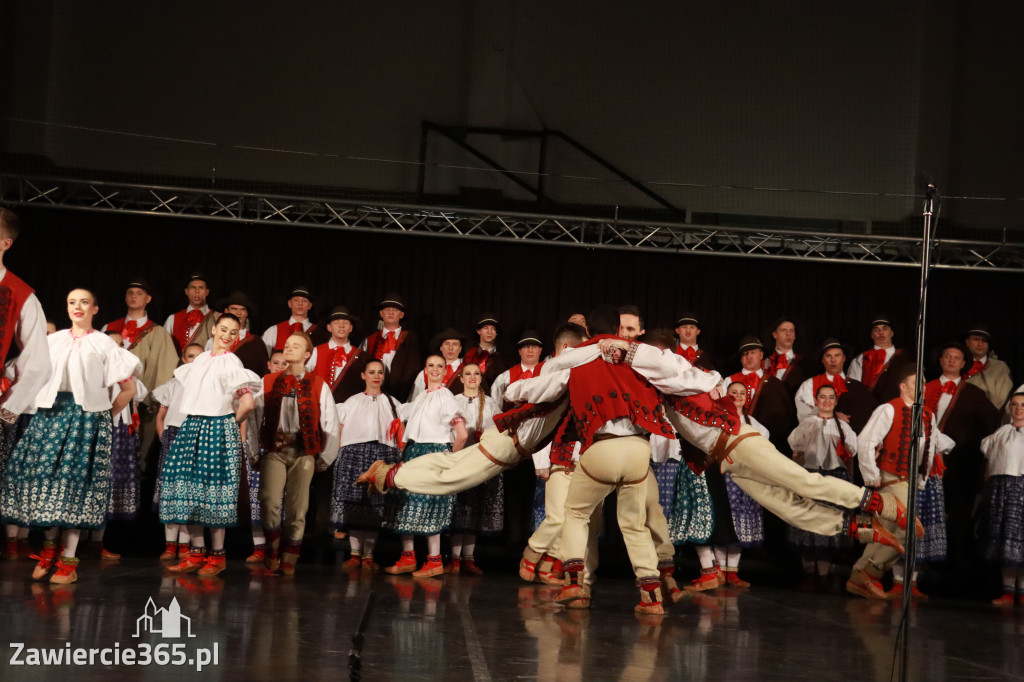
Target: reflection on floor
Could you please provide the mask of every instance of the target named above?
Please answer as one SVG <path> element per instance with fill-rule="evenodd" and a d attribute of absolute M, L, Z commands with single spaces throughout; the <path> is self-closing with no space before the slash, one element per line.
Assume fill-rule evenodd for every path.
<path fill-rule="evenodd" d="M 0 680 L 212 679 L 291 680 L 347 679 L 351 640 L 369 593 L 377 594 L 363 650 L 363 678 L 369 680 L 626 680 L 889 680 L 900 612 L 897 606 L 832 594 L 807 594 L 771 587 L 740 591 L 721 589 L 674 605 L 665 617 L 637 617 L 631 611 L 637 592 L 626 579 L 598 582 L 592 610 L 566 610 L 550 602 L 554 588 L 524 584 L 508 574 L 421 580 L 345 571 L 333 566 L 306 565 L 293 577 L 266 578 L 246 571 L 238 562 L 216 579 L 171 576 L 152 560 L 134 559 L 115 564 L 84 562 L 79 583 L 61 587 L 29 581 L 30 562 L 0 563 L 0 629 L 6 653 L 0 661 Z M 912 675 L 916 680 L 1024 679 L 1024 614 L 969 602 L 933 600 L 912 610 Z M 12 666 L 12 656 L 28 661 L 31 649 L 135 649 L 137 654 L 148 646 L 175 659 L 180 644 L 184 666 L 101 665 L 98 654 L 93 666 Z M 181 613 L 182 638 L 170 638 L 159 626 L 177 618 L 175 602 Z M 218 653 L 198 677 L 194 664 L 202 649 Z"/>

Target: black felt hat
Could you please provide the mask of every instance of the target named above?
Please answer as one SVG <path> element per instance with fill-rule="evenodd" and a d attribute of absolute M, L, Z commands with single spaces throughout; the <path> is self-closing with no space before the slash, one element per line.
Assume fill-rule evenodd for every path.
<path fill-rule="evenodd" d="M 218 300 L 216 304 L 217 308 L 223 311 L 229 306 L 234 305 L 239 305 L 246 308 L 250 316 L 256 315 L 257 311 L 257 306 L 244 292 L 237 290 Z"/>
<path fill-rule="evenodd" d="M 517 349 L 527 345 L 534 345 L 543 347 L 543 343 L 536 331 L 531 329 L 524 331 L 516 345 Z"/>
<path fill-rule="evenodd" d="M 687 311 L 675 322 L 674 327 L 678 327 L 683 325 L 690 324 L 694 325 L 700 329 L 702 328 L 699 320 L 693 312 Z"/>
<path fill-rule="evenodd" d="M 764 346 L 760 340 L 755 336 L 751 335 L 748 335 L 741 338 L 738 353 L 741 355 L 749 350 L 756 349 L 764 350 Z"/>
<path fill-rule="evenodd" d="M 310 301 L 311 303 L 315 303 L 317 299 L 311 292 L 308 286 L 302 285 L 295 285 L 287 295 L 287 299 L 298 296 L 303 297 Z"/>
<path fill-rule="evenodd" d="M 394 292 L 390 292 L 382 299 L 378 307 L 379 310 L 389 307 L 394 307 L 404 312 L 406 311 L 405 298 Z"/>

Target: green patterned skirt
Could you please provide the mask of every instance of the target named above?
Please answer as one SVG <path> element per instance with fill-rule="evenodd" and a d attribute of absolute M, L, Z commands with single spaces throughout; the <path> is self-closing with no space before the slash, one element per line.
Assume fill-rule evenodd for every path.
<path fill-rule="evenodd" d="M 714 518 L 708 485 L 705 476 L 696 474 L 684 461 L 678 468 L 675 484 L 675 496 L 672 508 L 668 515 L 670 541 L 675 545 L 690 544 L 706 544 L 710 539 L 714 526 Z"/>
<path fill-rule="evenodd" d="M 12 452 L 5 469 L 4 483 L 0 495 L 0 514 L 6 523 L 28 526 L 98 529 L 103 528 L 110 498 L 112 419 L 109 411 L 86 412 L 75 402 L 72 392 L 59 392 L 52 407 L 38 410 Z"/>
<path fill-rule="evenodd" d="M 188 416 L 176 434 L 164 464 L 159 506 L 160 523 L 200 524 L 211 527 L 227 527 L 236 525 L 239 482 L 239 469 L 240 431 L 233 414 L 221 416 Z"/>
<path fill-rule="evenodd" d="M 385 527 L 398 533 L 409 535 L 436 535 L 447 529 L 451 522 L 454 504 L 455 495 L 433 495 L 409 493 L 397 490 L 385 497 Z M 437 443 L 420 443 L 408 442 L 403 454 L 403 461 L 409 461 L 426 454 L 451 451 L 450 445 Z"/>

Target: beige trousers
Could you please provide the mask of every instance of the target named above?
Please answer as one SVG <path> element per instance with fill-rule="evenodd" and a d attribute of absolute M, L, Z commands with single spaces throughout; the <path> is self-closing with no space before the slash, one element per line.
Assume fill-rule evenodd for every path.
<path fill-rule="evenodd" d="M 669 538 L 668 522 L 660 502 L 658 486 L 654 471 L 650 470 L 646 482 L 646 495 L 645 499 L 646 515 L 646 524 L 651 534 L 659 562 L 674 561 L 675 549 Z"/>
<path fill-rule="evenodd" d="M 834 505 L 848 509 L 855 509 L 860 505 L 865 489 L 840 479 L 811 472 L 776 450 L 770 441 L 758 435 L 742 439 L 721 464 L 721 472 L 730 474 L 734 482 L 763 507 L 791 525 L 823 535 L 837 535 L 846 531 L 844 511 L 829 505 Z M 742 425 L 740 435 L 756 431 L 747 425 Z M 738 437 L 734 436 L 728 440 L 731 445 Z"/>
<path fill-rule="evenodd" d="M 597 507 L 611 491 L 618 488 L 617 513 L 618 521 L 635 574 L 639 578 L 658 576 L 658 557 L 646 523 L 647 478 L 649 474 L 650 447 L 648 441 L 635 435 L 601 441 L 594 444 L 583 453 L 576 470 L 570 480 L 559 552 L 566 559 L 583 559 L 586 555 L 591 516 Z"/>
<path fill-rule="evenodd" d="M 394 477 L 395 487 L 414 493 L 442 495 L 454 494 L 474 487 L 518 464 L 521 458 L 510 435 L 492 427 L 484 432 L 479 443 L 454 453 L 430 453 L 403 464 Z M 521 444 L 527 450 L 555 428 L 565 413 L 563 409 L 528 421 L 518 429 L 520 433 L 531 432 L 531 441 Z"/>
<path fill-rule="evenodd" d="M 300 543 L 304 533 L 306 513 L 308 509 L 310 485 L 315 468 L 315 457 L 300 454 L 294 447 L 286 447 L 281 450 L 266 453 L 260 463 L 260 484 L 259 499 L 264 527 L 269 531 L 279 528 L 281 524 L 283 505 L 287 519 L 287 526 L 281 530 L 285 543 Z M 284 499 L 282 506 L 282 494 Z"/>
<path fill-rule="evenodd" d="M 861 556 L 853 566 L 854 570 L 863 570 L 874 577 L 879 578 L 902 556 L 892 547 L 878 543 L 871 543 L 866 545 Z M 898 498 L 903 504 L 907 504 L 908 492 L 908 481 L 886 471 L 881 471 L 882 490 L 891 494 Z M 900 529 L 895 522 L 878 519 L 902 544 L 906 538 L 906 531 Z"/>
<path fill-rule="evenodd" d="M 568 494 L 571 477 L 571 472 L 563 467 L 553 470 L 545 485 L 545 518 L 528 541 L 528 547 L 540 554 L 546 553 L 555 558 L 562 560 L 567 559 L 559 552 L 561 535 L 565 516 L 565 504 Z M 599 559 L 598 537 L 603 523 L 603 500 L 595 509 L 589 521 L 589 531 L 584 570 L 584 584 L 592 585 L 593 575 L 597 568 Z"/>

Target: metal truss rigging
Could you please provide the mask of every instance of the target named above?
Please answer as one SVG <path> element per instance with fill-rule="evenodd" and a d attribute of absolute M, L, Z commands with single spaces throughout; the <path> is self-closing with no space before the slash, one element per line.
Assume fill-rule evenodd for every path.
<path fill-rule="evenodd" d="M 559 245 L 581 247 L 877 265 L 919 267 L 922 251 L 920 238 L 857 234 L 827 233 L 788 229 L 745 228 L 476 210 L 232 191 L 11 175 L 0 175 L 0 201 L 5 204 L 238 222 L 324 228 L 345 231 L 365 231 Z M 932 261 L 937 268 L 1014 272 L 1024 272 L 1024 243 L 959 240 L 936 240 Z"/>

